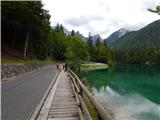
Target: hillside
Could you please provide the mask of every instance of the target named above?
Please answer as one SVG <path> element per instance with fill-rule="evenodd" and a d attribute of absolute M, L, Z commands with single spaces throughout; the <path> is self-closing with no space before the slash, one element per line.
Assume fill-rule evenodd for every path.
<path fill-rule="evenodd" d="M 108 44 L 109 45 L 110 45 L 114 42 L 119 38 L 123 36 L 124 35 L 130 31 L 124 28 L 122 28 L 112 33 L 108 38 L 104 39 Z"/>
<path fill-rule="evenodd" d="M 128 33 L 114 41 L 110 44 L 110 46 L 116 49 L 119 48 L 131 48 L 142 47 L 153 46 L 159 44 L 160 44 L 160 20 L 157 20 L 143 28 L 137 31 L 128 32 Z"/>

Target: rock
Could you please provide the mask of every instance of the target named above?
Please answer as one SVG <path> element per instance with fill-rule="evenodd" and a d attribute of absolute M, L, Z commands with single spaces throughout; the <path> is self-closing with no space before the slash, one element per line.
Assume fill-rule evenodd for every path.
<path fill-rule="evenodd" d="M 5 80 L 11 77 L 17 76 L 21 74 L 22 73 L 34 70 L 34 69 L 38 69 L 48 64 L 43 63 L 39 63 L 27 64 L 23 64 L 19 63 L 17 64 L 2 64 L 1 67 L 1 80 Z"/>

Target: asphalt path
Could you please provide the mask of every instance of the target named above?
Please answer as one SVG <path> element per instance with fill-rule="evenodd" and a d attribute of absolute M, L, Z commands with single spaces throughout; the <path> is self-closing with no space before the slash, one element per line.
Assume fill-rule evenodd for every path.
<path fill-rule="evenodd" d="M 28 120 L 31 116 L 36 107 L 41 100 L 44 94 L 51 83 L 57 72 L 56 67 L 55 65 L 49 65 L 40 69 L 25 73 L 26 74 L 21 75 L 18 77 L 8 81 L 4 82 L 2 82 L 1 87 L 1 114 L 2 120 Z"/>

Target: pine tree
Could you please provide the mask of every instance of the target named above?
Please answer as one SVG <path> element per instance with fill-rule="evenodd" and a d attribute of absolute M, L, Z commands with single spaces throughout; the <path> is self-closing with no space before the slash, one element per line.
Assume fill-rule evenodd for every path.
<path fill-rule="evenodd" d="M 101 43 L 100 37 L 98 36 L 95 43 L 96 47 L 98 47 Z"/>
<path fill-rule="evenodd" d="M 59 30 L 60 30 L 60 32 L 64 33 L 64 29 L 61 23 Z"/>
<path fill-rule="evenodd" d="M 71 36 L 74 36 L 75 34 L 74 30 L 71 31 Z"/>
<path fill-rule="evenodd" d="M 90 32 L 87 40 L 88 49 L 89 55 L 91 60 L 93 60 L 93 55 L 94 57 L 93 53 L 94 55 L 94 51 L 93 48 L 94 50 L 93 43 L 93 38 Z"/>
<path fill-rule="evenodd" d="M 55 28 L 56 33 L 57 32 L 60 32 L 60 27 L 58 22 Z"/>

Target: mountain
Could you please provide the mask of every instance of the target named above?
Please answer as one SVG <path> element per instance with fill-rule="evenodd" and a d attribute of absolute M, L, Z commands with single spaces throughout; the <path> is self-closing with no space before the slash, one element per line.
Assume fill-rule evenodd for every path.
<path fill-rule="evenodd" d="M 70 35 L 71 33 L 72 32 L 68 31 L 64 26 L 63 29 L 63 30 L 66 35 Z"/>
<path fill-rule="evenodd" d="M 75 35 L 80 37 L 83 41 L 86 41 L 88 39 L 82 35 L 78 30 L 76 33 L 75 31 Z M 71 35 L 71 31 L 70 31 L 66 28 L 63 26 L 63 30 L 66 35 Z M 54 29 L 55 29 L 56 26 L 51 26 L 53 30 Z"/>
<path fill-rule="evenodd" d="M 72 33 L 69 31 L 64 27 L 63 26 L 63 30 L 66 35 L 70 35 Z M 52 29 L 55 29 L 56 26 L 51 26 Z"/>
<path fill-rule="evenodd" d="M 93 44 L 95 44 L 98 37 L 99 37 L 99 38 L 102 42 L 102 37 L 98 34 L 97 34 L 93 36 Z"/>
<path fill-rule="evenodd" d="M 124 35 L 130 31 L 124 28 L 122 28 L 120 29 L 119 30 L 112 33 L 108 38 L 104 39 L 108 44 L 109 45 L 113 44 L 111 43 L 115 41 L 116 41 L 116 40 Z"/>
<path fill-rule="evenodd" d="M 75 35 L 80 37 L 82 40 L 86 42 L 87 40 L 87 38 L 82 35 L 78 30 L 76 33 L 75 31 Z"/>
<path fill-rule="evenodd" d="M 112 41 L 110 45 L 112 47 L 117 49 L 118 48 L 129 48 L 144 47 L 149 46 L 160 45 L 160 20 L 156 20 L 158 21 L 155 21 L 151 23 L 145 27 L 137 31 L 135 31 L 129 32 L 117 39 L 116 40 L 112 40 Z"/>

